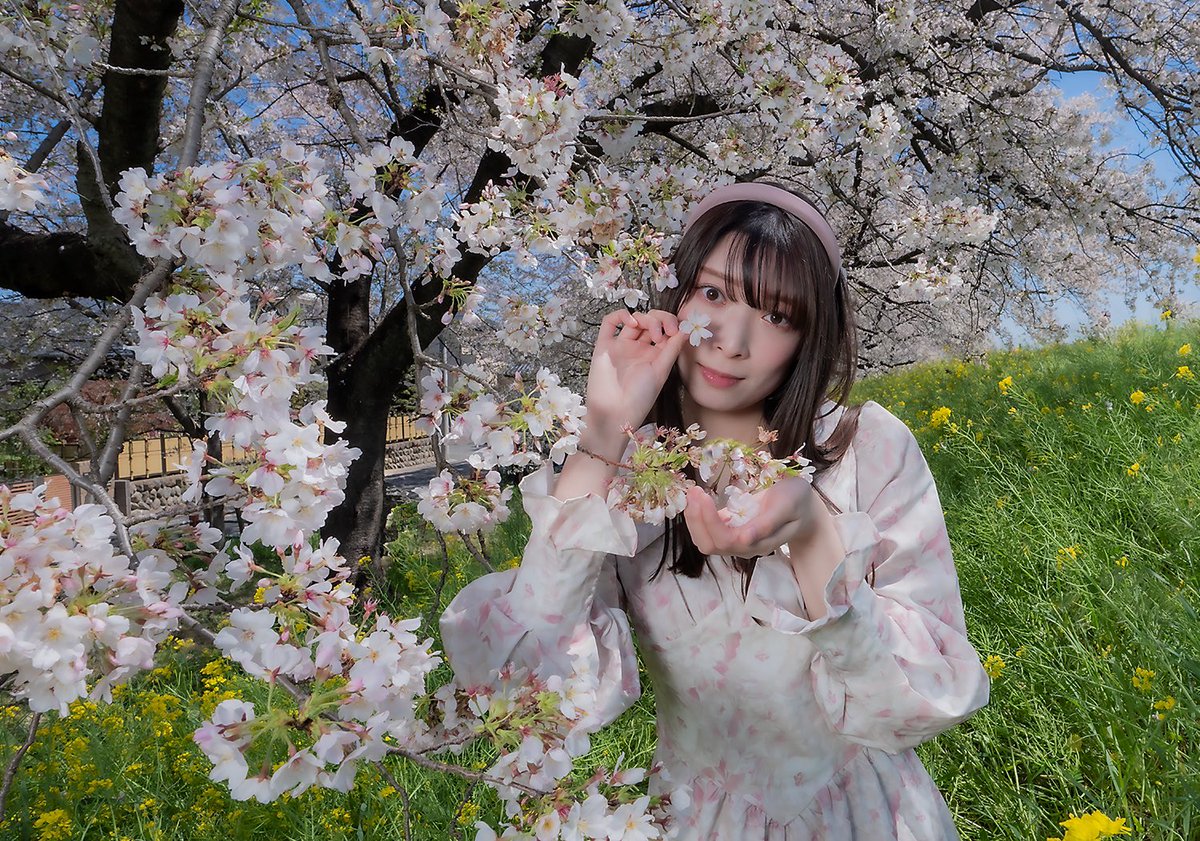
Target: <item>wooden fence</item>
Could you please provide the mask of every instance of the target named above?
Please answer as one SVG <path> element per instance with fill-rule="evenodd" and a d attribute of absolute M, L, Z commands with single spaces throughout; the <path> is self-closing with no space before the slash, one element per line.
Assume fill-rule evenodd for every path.
<path fill-rule="evenodd" d="M 180 466 L 189 460 L 193 447 L 192 439 L 185 436 L 173 436 L 161 435 L 155 438 L 143 438 L 126 441 L 117 459 L 115 479 L 142 479 L 183 472 L 185 468 Z M 388 418 L 385 442 L 389 444 L 426 436 L 417 431 L 412 417 L 396 415 Z M 246 460 L 246 450 L 223 443 L 222 461 L 228 463 Z"/>

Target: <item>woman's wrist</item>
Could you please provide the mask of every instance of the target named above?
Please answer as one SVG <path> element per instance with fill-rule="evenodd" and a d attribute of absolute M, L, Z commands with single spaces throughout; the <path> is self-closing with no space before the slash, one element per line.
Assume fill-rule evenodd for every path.
<path fill-rule="evenodd" d="M 618 462 L 624 453 L 628 442 L 628 437 L 623 430 L 598 425 L 594 427 L 589 427 L 581 434 L 578 446 L 578 450 L 596 458 L 613 462 Z"/>

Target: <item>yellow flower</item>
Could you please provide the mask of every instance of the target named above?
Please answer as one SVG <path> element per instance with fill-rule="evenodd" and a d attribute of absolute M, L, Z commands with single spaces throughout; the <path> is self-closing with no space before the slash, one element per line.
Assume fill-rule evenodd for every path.
<path fill-rule="evenodd" d="M 1025 654 L 1027 649 L 1025 645 L 1021 645 L 1014 653 L 1014 657 L 1021 657 Z"/>
<path fill-rule="evenodd" d="M 934 428 L 939 427 L 948 420 L 952 412 L 950 408 L 943 406 L 933 411 L 930 418 L 930 426 Z"/>
<path fill-rule="evenodd" d="M 989 655 L 983 664 L 983 668 L 990 678 L 995 679 L 1000 676 L 1005 666 L 1004 660 L 997 655 Z"/>
<path fill-rule="evenodd" d="M 1166 320 L 1172 317 L 1173 313 L 1171 309 L 1165 309 L 1160 316 L 1160 320 Z"/>
<path fill-rule="evenodd" d="M 1172 696 L 1168 695 L 1164 699 L 1154 702 L 1153 707 L 1157 712 L 1155 714 L 1156 719 L 1161 720 L 1164 718 L 1164 713 L 1171 711 L 1176 705 L 1176 699 Z"/>
<path fill-rule="evenodd" d="M 1140 471 L 1141 467 L 1140 462 L 1135 462 L 1127 468 L 1127 475 L 1132 477 L 1138 475 Z"/>
<path fill-rule="evenodd" d="M 74 827 L 70 816 L 64 809 L 58 809 L 41 814 L 34 823 L 34 827 L 38 832 L 38 841 L 62 841 L 72 836 Z"/>
<path fill-rule="evenodd" d="M 1063 836 L 1057 839 L 1048 839 L 1048 841 L 1095 841 L 1119 835 L 1129 835 L 1131 830 L 1125 823 L 1125 818 L 1111 819 L 1101 811 L 1095 811 L 1077 818 L 1073 813 L 1069 819 L 1059 824 L 1067 829 Z"/>
<path fill-rule="evenodd" d="M 1060 572 L 1063 568 L 1064 562 L 1068 560 L 1074 561 L 1078 558 L 1080 550 L 1078 545 L 1058 548 L 1056 567 Z"/>
<path fill-rule="evenodd" d="M 1178 366 L 1175 375 L 1177 378 L 1190 380 L 1194 379 L 1194 375 L 1189 366 L 1184 365 L 1182 366 Z"/>
<path fill-rule="evenodd" d="M 457 821 L 460 826 L 469 826 L 474 824 L 479 814 L 479 806 L 473 802 L 467 801 L 460 806 L 460 813 Z"/>
<path fill-rule="evenodd" d="M 1130 394 L 1130 401 L 1135 404 L 1139 404 L 1143 402 L 1145 398 L 1145 394 L 1140 390 L 1136 390 Z"/>
<path fill-rule="evenodd" d="M 1129 560 L 1127 556 L 1123 555 L 1115 561 L 1116 565 L 1123 568 L 1128 566 Z"/>
<path fill-rule="evenodd" d="M 1151 690 L 1152 679 L 1155 675 L 1154 671 L 1140 667 L 1137 667 L 1132 678 L 1132 683 L 1134 687 L 1143 692 L 1147 692 Z"/>
<path fill-rule="evenodd" d="M 1190 343 L 1185 343 L 1179 348 L 1177 352 L 1179 356 L 1188 356 L 1191 352 L 1191 347 Z"/>
<path fill-rule="evenodd" d="M 1002 394 L 1007 394 L 1009 388 L 1013 385 L 1013 381 L 1011 376 L 1007 376 L 998 382 L 998 386 Z"/>

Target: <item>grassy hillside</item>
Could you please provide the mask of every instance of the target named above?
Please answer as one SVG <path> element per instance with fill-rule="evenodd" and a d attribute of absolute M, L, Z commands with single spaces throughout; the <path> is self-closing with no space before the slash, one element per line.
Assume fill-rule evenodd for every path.
<path fill-rule="evenodd" d="M 1186 841 L 1200 836 L 1200 723 L 1200 621 L 1197 617 L 1200 546 L 1200 387 L 1188 366 L 1200 357 L 1200 324 L 1169 324 L 1163 327 L 1125 329 L 1111 343 L 1087 342 L 995 355 L 984 365 L 938 364 L 861 382 L 853 396 L 877 401 L 910 425 L 920 441 L 936 480 L 952 540 L 971 638 L 993 677 L 991 703 L 973 718 L 918 749 L 951 806 L 964 839 L 1042 839 L 1063 833 L 1059 821 L 1096 809 L 1128 821 L 1135 838 Z M 206 777 L 209 766 L 190 739 L 191 730 L 226 696 L 266 697 L 261 687 L 237 675 L 235 666 L 181 640 L 156 670 L 121 692 L 111 708 L 78 703 L 69 719 L 45 723 L 14 784 L 0 838 L 36 839 L 406 838 L 402 794 L 369 770 L 349 796 L 320 790 L 272 804 L 236 803 Z M 452 565 L 443 584 L 438 543 L 408 505 L 393 514 L 391 579 L 374 593 L 395 614 L 434 616 L 433 594 L 441 588 L 441 605 L 479 570 L 454 539 L 450 541 Z M 473 821 L 495 815 L 496 799 L 489 792 L 397 762 L 394 771 L 410 800 L 413 839 L 474 838 Z M 649 688 L 633 708 L 594 740 L 594 759 L 609 766 L 623 752 L 633 764 L 648 764 L 654 748 L 653 703 Z M 529 525 L 518 512 L 491 540 L 491 555 L 502 565 L 516 563 Z M 12 707 L 0 710 L 4 763 L 24 736 L 24 718 Z M 486 768 L 487 752 L 473 748 L 467 760 Z"/>

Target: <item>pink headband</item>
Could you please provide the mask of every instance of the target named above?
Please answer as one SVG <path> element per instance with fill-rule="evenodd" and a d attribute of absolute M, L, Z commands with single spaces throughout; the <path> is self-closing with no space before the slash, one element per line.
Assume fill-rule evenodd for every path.
<path fill-rule="evenodd" d="M 779 207 L 796 217 L 812 231 L 822 243 L 832 265 L 834 277 L 838 277 L 841 267 L 841 252 L 834 232 L 822 214 L 810 203 L 786 190 L 762 183 L 748 182 L 739 182 L 717 188 L 702 200 L 690 213 L 684 227 L 684 232 L 709 209 L 720 204 L 741 201 L 759 201 Z"/>

